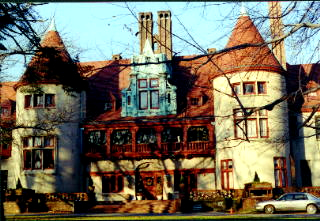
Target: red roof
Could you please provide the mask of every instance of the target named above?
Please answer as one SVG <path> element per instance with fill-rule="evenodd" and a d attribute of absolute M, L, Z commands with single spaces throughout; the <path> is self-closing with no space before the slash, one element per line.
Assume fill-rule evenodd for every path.
<path fill-rule="evenodd" d="M 35 83 L 46 83 L 53 84 L 61 83 L 62 78 L 66 78 L 74 72 L 78 72 L 72 61 L 58 32 L 53 30 L 49 30 L 44 36 L 40 43 L 40 45 L 32 59 L 28 65 L 25 73 L 21 77 L 15 88 L 17 88 L 20 86 Z"/>
<path fill-rule="evenodd" d="M 287 89 L 288 93 L 294 92 L 300 90 L 305 91 L 311 88 L 318 87 L 320 84 L 320 64 L 300 64 L 298 65 L 287 65 L 288 74 L 286 75 Z M 320 103 L 320 89 L 314 94 L 310 94 L 303 97 L 297 97 L 290 103 L 289 103 L 291 107 L 296 111 L 308 112 L 312 111 L 312 107 Z M 311 95 L 317 95 L 315 96 L 309 96 Z"/>
<path fill-rule="evenodd" d="M 225 72 L 243 71 L 252 70 L 262 70 L 278 72 L 282 72 L 283 70 L 281 66 L 265 42 L 258 30 L 249 16 L 245 16 L 241 15 L 238 19 L 227 44 L 225 48 L 233 48 L 233 50 L 224 53 L 216 56 L 216 61 L 221 70 Z M 239 48 L 236 46 L 250 44 L 257 46 L 251 46 L 237 49 Z"/>
<path fill-rule="evenodd" d="M 0 103 L 6 102 L 6 101 L 10 100 L 15 101 L 16 99 L 16 93 L 14 89 L 14 85 L 18 82 L 2 82 L 4 83 L 0 83 Z"/>

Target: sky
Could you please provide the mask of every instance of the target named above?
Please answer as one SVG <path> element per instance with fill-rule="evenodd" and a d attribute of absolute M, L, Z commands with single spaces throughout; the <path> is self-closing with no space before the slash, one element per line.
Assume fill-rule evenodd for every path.
<path fill-rule="evenodd" d="M 124 58 L 130 58 L 139 52 L 139 43 L 137 35 L 138 29 L 137 16 L 139 12 L 153 12 L 153 21 L 157 21 L 157 11 L 166 10 L 170 10 L 172 14 L 173 50 L 179 55 L 201 54 L 201 50 L 209 48 L 223 49 L 227 42 L 233 28 L 240 13 L 241 3 L 237 2 L 166 2 L 114 2 L 60 3 L 56 2 L 35 7 L 43 20 L 36 28 L 40 35 L 44 33 L 54 17 L 56 28 L 68 49 L 69 53 L 74 57 L 77 56 L 80 61 L 98 61 L 111 59 L 113 54 L 120 54 Z M 22 59 L 12 58 L 15 62 L 16 60 L 20 61 L 14 65 L 7 71 L 8 80 L 18 80 L 25 68 L 25 64 Z M 245 2 L 244 5 L 247 9 L 250 15 L 259 15 L 265 13 L 267 9 L 267 2 L 260 4 L 253 2 Z M 267 30 L 266 27 L 261 27 L 260 31 Z M 154 27 L 154 33 L 157 33 L 157 27 Z"/>

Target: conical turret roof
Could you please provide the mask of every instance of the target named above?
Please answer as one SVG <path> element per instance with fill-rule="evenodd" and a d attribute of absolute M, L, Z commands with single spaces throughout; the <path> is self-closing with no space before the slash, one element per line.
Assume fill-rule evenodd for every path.
<path fill-rule="evenodd" d="M 228 51 L 218 58 L 220 64 L 224 67 L 231 71 L 254 69 L 259 70 L 263 69 L 281 72 L 283 70 L 281 66 L 265 42 L 263 38 L 255 25 L 246 12 L 242 9 L 239 17 L 226 46 L 226 49 L 235 47 L 230 51 Z M 246 45 L 249 47 L 242 47 L 239 45 Z M 253 46 L 248 46 L 248 44 L 251 45 Z"/>
<path fill-rule="evenodd" d="M 23 85 L 34 84 L 61 84 L 65 87 L 75 84 L 78 79 L 80 80 L 80 76 L 78 72 L 77 64 L 73 62 L 58 32 L 55 27 L 54 21 L 53 21 L 44 35 L 41 40 L 40 45 L 37 50 L 35 54 L 28 65 L 25 72 L 16 86 L 16 88 Z"/>

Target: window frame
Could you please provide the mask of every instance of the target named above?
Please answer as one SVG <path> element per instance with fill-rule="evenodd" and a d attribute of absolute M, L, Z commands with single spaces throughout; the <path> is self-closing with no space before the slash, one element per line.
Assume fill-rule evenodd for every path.
<path fill-rule="evenodd" d="M 240 82 L 236 83 L 233 83 L 232 86 L 233 89 L 232 92 L 233 95 L 240 95 L 241 93 L 241 86 Z M 238 88 L 238 93 L 236 89 L 236 88 Z"/>
<path fill-rule="evenodd" d="M 274 169 L 275 187 L 287 187 L 288 185 L 287 168 L 286 162 L 286 158 L 284 157 L 274 157 L 273 159 Z M 279 161 L 280 161 L 280 165 L 275 163 Z M 279 176 L 278 178 L 277 180 L 277 176 Z M 280 178 L 282 177 L 283 179 Z M 277 173 L 278 172 L 280 173 Z"/>
<path fill-rule="evenodd" d="M 124 192 L 124 176 L 120 175 L 113 174 L 109 174 L 101 177 L 101 190 L 103 194 L 114 193 L 119 193 Z M 104 183 L 104 181 L 107 181 L 112 183 L 105 183 Z M 107 189 L 110 191 L 106 191 L 106 187 Z M 119 183 L 121 183 L 121 184 L 119 187 Z M 108 184 L 108 187 L 105 186 Z M 122 180 L 121 181 L 121 182 L 118 181 Z M 114 182 L 114 183 L 111 182 L 115 181 Z"/>
<path fill-rule="evenodd" d="M 255 112 L 251 115 L 246 118 L 245 118 L 243 113 L 241 109 L 238 108 L 233 110 L 234 122 L 234 135 L 235 139 L 243 139 L 245 138 L 245 134 L 246 132 L 247 138 L 269 138 L 268 113 L 268 111 L 266 110 Z M 249 136 L 248 130 L 249 132 L 249 126 L 248 121 L 254 121 L 256 122 L 255 126 L 256 130 L 255 136 Z M 265 124 L 265 128 L 261 126 L 260 122 L 262 121 L 262 120 L 266 122 Z M 251 109 L 253 108 L 245 108 L 246 111 Z M 265 135 L 261 135 L 263 131 L 265 131 Z M 239 135 L 240 133 L 237 131 L 241 130 L 242 132 L 241 131 L 241 136 Z M 241 123 L 242 127 L 239 127 Z M 262 131 L 262 128 L 266 129 Z"/>
<path fill-rule="evenodd" d="M 266 83 L 265 81 L 257 81 L 257 94 L 260 95 L 267 94 L 267 90 Z M 264 91 L 260 92 L 259 87 L 260 89 L 259 85 L 263 85 L 263 90 Z"/>
<path fill-rule="evenodd" d="M 26 171 L 39 171 L 54 170 L 55 168 L 55 153 L 56 149 L 57 137 L 53 135 L 48 135 L 50 136 L 27 136 L 22 138 L 23 150 L 23 170 Z M 46 145 L 45 139 L 48 139 L 46 138 L 53 139 L 52 144 L 48 145 Z M 50 155 L 51 154 L 47 155 L 48 152 L 51 152 L 52 157 L 51 155 L 50 159 L 46 159 L 45 157 Z M 40 141 L 40 144 L 36 145 L 36 140 Z M 50 165 L 48 164 L 52 164 L 53 165 L 49 167 L 45 167 L 45 165 Z M 38 155 L 40 160 L 35 160 Z M 39 162 L 39 166 L 37 166 L 38 164 L 37 163 Z M 40 155 L 37 154 L 39 153 Z"/>
<path fill-rule="evenodd" d="M 160 103 L 159 90 L 151 90 L 149 91 L 150 95 L 150 109 L 159 109 L 160 107 Z M 155 101 L 157 101 L 155 107 L 154 104 L 154 100 L 153 100 L 154 98 L 158 100 Z M 154 93 L 156 93 L 156 94 L 154 97 Z"/>
<path fill-rule="evenodd" d="M 138 79 L 138 88 L 148 88 L 148 84 L 147 79 Z M 145 82 L 145 86 L 142 86 L 142 82 Z"/>
<path fill-rule="evenodd" d="M 149 107 L 149 98 L 148 100 L 149 95 L 148 97 L 149 94 L 147 90 L 143 90 L 139 91 L 139 109 L 142 110 L 147 110 Z M 146 95 L 146 99 L 142 99 L 142 93 L 145 93 Z M 142 101 L 145 102 L 146 102 L 146 103 L 142 108 Z"/>
<path fill-rule="evenodd" d="M 243 82 L 242 86 L 243 88 L 242 87 L 243 91 L 243 95 L 251 95 L 256 94 L 256 83 L 254 82 L 250 82 L 251 81 L 247 82 Z M 252 87 L 253 91 L 251 92 L 246 92 L 246 85 L 252 85 Z"/>
<path fill-rule="evenodd" d="M 25 95 L 24 100 L 24 107 L 25 109 L 29 109 L 36 108 L 36 109 L 43 108 L 55 108 L 56 106 L 56 94 L 48 93 L 45 93 L 41 94 L 33 94 Z M 47 98 L 50 97 L 51 97 L 51 102 L 49 103 L 47 103 Z"/>

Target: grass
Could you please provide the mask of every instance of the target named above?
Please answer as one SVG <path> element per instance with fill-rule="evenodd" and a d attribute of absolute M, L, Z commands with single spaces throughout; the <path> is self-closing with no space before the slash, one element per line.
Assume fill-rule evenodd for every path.
<path fill-rule="evenodd" d="M 220 219 L 229 220 L 307 220 L 319 220 L 320 216 L 310 216 L 303 214 L 296 214 L 284 215 L 278 214 L 274 215 L 250 214 L 252 215 L 244 214 L 240 215 L 236 214 L 230 215 L 215 215 L 213 212 L 212 216 L 208 215 L 183 214 L 175 215 L 156 215 L 144 216 L 146 215 L 140 216 L 131 214 L 127 216 L 116 216 L 106 215 L 108 216 L 92 214 L 94 215 L 83 215 L 79 216 L 71 214 L 71 215 L 62 214 L 62 215 L 57 214 L 45 215 L 47 214 L 35 215 L 23 215 L 7 216 L 6 219 L 7 221 L 20 220 L 33 220 L 31 221 L 44 220 L 222 220 Z"/>

